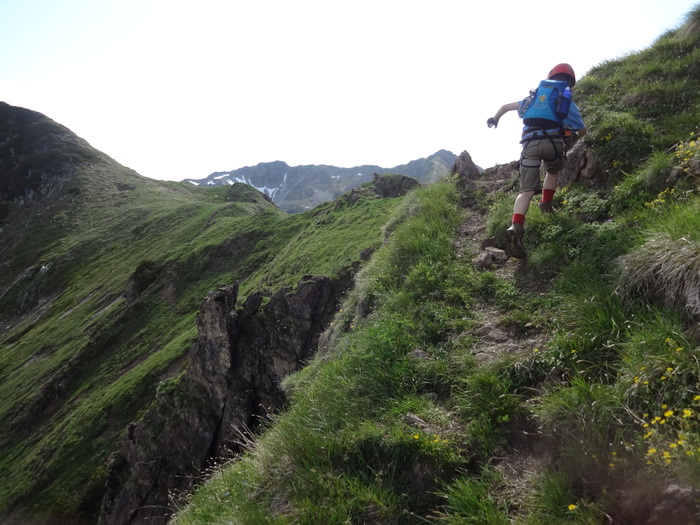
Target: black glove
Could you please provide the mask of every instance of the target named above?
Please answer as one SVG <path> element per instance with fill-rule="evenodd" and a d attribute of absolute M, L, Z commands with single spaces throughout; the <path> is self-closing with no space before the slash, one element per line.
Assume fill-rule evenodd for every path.
<path fill-rule="evenodd" d="M 493 118 L 489 118 L 487 121 L 487 124 L 489 128 L 493 127 L 497 127 L 498 123 L 498 121 Z"/>

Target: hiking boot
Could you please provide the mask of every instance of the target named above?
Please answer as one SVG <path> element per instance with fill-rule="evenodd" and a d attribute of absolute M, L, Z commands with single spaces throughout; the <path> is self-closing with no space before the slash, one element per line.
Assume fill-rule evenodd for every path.
<path fill-rule="evenodd" d="M 523 246 L 524 230 L 524 225 L 517 223 L 513 223 L 507 230 L 507 234 L 509 242 L 510 254 L 513 257 L 523 259 L 527 256 Z"/>
<path fill-rule="evenodd" d="M 539 209 L 542 214 L 549 214 L 553 213 L 553 201 L 543 202 L 539 201 Z"/>

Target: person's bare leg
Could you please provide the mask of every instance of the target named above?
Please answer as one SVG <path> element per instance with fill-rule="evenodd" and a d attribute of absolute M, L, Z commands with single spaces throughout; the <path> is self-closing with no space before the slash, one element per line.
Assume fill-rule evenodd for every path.
<path fill-rule="evenodd" d="M 543 186 L 542 197 L 539 203 L 539 208 L 542 213 L 552 213 L 553 209 L 552 202 L 554 193 L 556 189 L 558 180 L 558 174 L 547 172 L 543 182 Z"/>
<path fill-rule="evenodd" d="M 528 210 L 531 201 L 535 194 L 534 190 L 519 193 L 515 200 L 514 209 L 513 213 L 519 215 L 525 216 Z"/>
<path fill-rule="evenodd" d="M 558 178 L 558 173 L 553 173 L 547 172 L 544 179 L 543 184 L 543 189 L 550 190 L 555 190 L 557 186 Z"/>

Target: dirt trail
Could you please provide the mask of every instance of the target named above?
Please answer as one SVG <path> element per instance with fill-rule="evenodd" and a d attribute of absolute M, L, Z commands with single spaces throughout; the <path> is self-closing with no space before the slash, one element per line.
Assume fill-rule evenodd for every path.
<path fill-rule="evenodd" d="M 531 293 L 535 290 L 546 291 L 550 284 L 546 277 L 538 274 L 528 267 L 526 261 L 511 258 L 498 246 L 495 238 L 488 238 L 486 230 L 487 217 L 479 208 L 479 203 L 465 198 L 464 206 L 469 215 L 462 225 L 455 241 L 459 257 L 465 257 L 481 271 L 490 271 L 500 278 L 512 282 L 517 289 L 526 290 Z M 508 507 L 513 518 L 523 511 L 526 497 L 534 492 L 534 485 L 550 459 L 546 444 L 538 434 L 534 422 L 530 421 L 513 430 L 513 438 L 506 449 L 494 460 L 493 467 L 501 475 L 503 485 L 498 495 Z M 480 366 L 486 366 L 505 356 L 522 357 L 544 347 L 550 336 L 542 327 L 528 326 L 524 333 L 513 326 L 513 312 L 503 310 L 491 302 L 483 301 L 476 306 L 477 323 L 471 334 L 476 341 L 472 352 Z M 472 176 L 472 188 L 478 188 L 483 195 L 505 190 L 513 172 L 513 165 L 506 165 L 480 173 L 478 177 Z"/>

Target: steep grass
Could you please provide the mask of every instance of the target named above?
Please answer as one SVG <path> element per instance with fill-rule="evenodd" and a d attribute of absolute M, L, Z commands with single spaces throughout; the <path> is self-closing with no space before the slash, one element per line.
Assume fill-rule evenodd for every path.
<path fill-rule="evenodd" d="M 461 215 L 453 189 L 446 182 L 415 192 L 387 226 L 387 241 L 358 276 L 356 287 L 336 319 L 330 344 L 309 367 L 287 380 L 292 397 L 288 411 L 270 420 L 266 431 L 248 443 L 248 452 L 215 470 L 175 517 L 176 524 L 213 523 L 564 523 L 641 522 L 648 519 L 667 486 L 700 487 L 700 342 L 692 299 L 696 290 L 700 161 L 697 133 L 699 100 L 697 8 L 685 28 L 664 35 L 648 50 L 600 64 L 576 86 L 591 133 L 587 140 L 611 177 L 604 187 L 571 186 L 557 193 L 557 215 L 528 214 L 528 261 L 521 264 L 519 286 L 490 272 L 477 274 L 467 262 L 458 258 L 449 240 Z M 550 336 L 547 345 L 480 367 L 470 355 L 475 342 L 467 333 L 476 321 L 473 308 L 479 302 L 517 312 L 547 308 L 545 315 L 529 313 Z M 505 457 L 528 455 L 527 445 L 513 440 L 524 431 L 536 434 L 548 451 L 540 473 L 532 482 L 507 480 L 491 467 Z M 487 228 L 495 234 L 508 224 L 513 195 L 493 201 Z M 700 508 L 688 499 L 688 524 L 698 520 Z M 545 274 L 552 286 L 532 285 Z M 502 497 L 517 491 L 517 506 Z"/>
<path fill-rule="evenodd" d="M 290 381 L 289 388 L 294 391 L 292 409 L 275 420 L 259 445 L 255 444 L 250 454 L 216 476 L 217 482 L 198 495 L 177 522 L 198 524 L 209 520 L 209 500 L 219 498 L 223 486 L 241 502 L 233 506 L 219 505 L 210 522 L 271 520 L 288 519 L 304 522 L 340 523 L 361 520 L 390 521 L 402 516 L 425 515 L 435 497 L 425 491 L 443 477 L 450 476 L 461 462 L 459 453 L 450 447 L 449 412 L 424 397 L 433 387 L 417 378 L 432 376 L 419 370 L 426 364 L 408 355 L 418 347 L 446 360 L 446 336 L 456 316 L 468 315 L 469 309 L 462 286 L 471 270 L 456 258 L 452 237 L 461 217 L 453 187 L 444 184 L 417 191 L 398 212 L 405 217 L 358 279 L 363 283 L 343 308 L 352 310 L 361 302 L 372 312 L 361 318 L 348 317 L 347 332 L 338 337 L 337 351 L 320 359 Z M 431 422 L 430 432 L 400 418 L 408 412 Z M 430 306 L 430 310 L 416 311 L 416 304 Z M 451 287 L 433 287 L 438 281 Z M 420 280 L 423 289 L 413 287 Z"/>
<path fill-rule="evenodd" d="M 0 301 L 3 329 L 0 333 L 0 417 L 5 423 L 0 434 L 0 474 L 0 506 L 6 513 L 12 506 L 22 509 L 22 520 L 92 521 L 99 510 L 109 454 L 114 450 L 127 424 L 152 400 L 159 381 L 178 374 L 183 357 L 196 336 L 195 313 L 206 292 L 224 282 L 240 281 L 242 293 L 263 289 L 271 292 L 308 274 L 333 274 L 344 271 L 358 260 L 362 251 L 379 245 L 381 225 L 399 200 L 361 200 L 354 205 L 329 211 L 321 221 L 322 209 L 290 217 L 276 208 L 254 190 L 244 185 L 208 189 L 182 184 L 150 181 L 107 161 L 99 161 L 74 174 L 75 190 L 43 210 L 16 208 L 2 235 L 13 252 L 4 252 L 6 275 L 22 275 L 16 282 L 4 281 Z M 27 228 L 36 233 L 25 243 Z"/>

